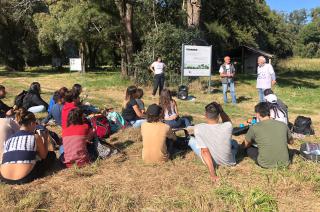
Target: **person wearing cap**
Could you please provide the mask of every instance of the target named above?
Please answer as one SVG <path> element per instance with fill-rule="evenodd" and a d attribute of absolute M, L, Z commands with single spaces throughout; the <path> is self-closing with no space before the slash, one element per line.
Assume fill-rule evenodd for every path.
<path fill-rule="evenodd" d="M 228 166 L 232 166 L 236 165 L 236 156 L 238 148 L 238 143 L 232 139 L 232 131 L 233 129 L 231 121 L 228 115 L 224 111 L 220 104 L 213 102 L 205 106 L 205 113 L 206 123 L 199 124 L 194 127 L 194 138 L 192 135 L 189 142 L 189 145 L 195 154 L 198 155 L 207 166 L 209 170 L 211 180 L 214 182 L 219 179 L 215 172 L 215 166 L 220 165 Z M 221 118 L 222 124 L 220 121 Z"/>
<path fill-rule="evenodd" d="M 259 56 L 258 60 L 257 77 L 257 82 L 256 87 L 258 90 L 259 96 L 259 100 L 260 102 L 264 102 L 264 90 L 269 89 L 271 89 L 272 86 L 276 84 L 276 76 L 273 68 L 271 64 L 267 63 L 266 62 L 266 58 L 262 56 Z"/>
<path fill-rule="evenodd" d="M 148 108 L 146 112 L 147 118 L 147 122 L 143 123 L 141 127 L 141 131 L 143 143 L 142 158 L 144 162 L 149 163 L 157 163 L 166 162 L 169 158 L 169 147 L 173 145 L 173 143 L 176 139 L 176 137 L 169 126 L 161 121 L 162 119 L 162 108 L 156 104 L 151 104 Z"/>
<path fill-rule="evenodd" d="M 288 124 L 288 107 L 280 100 L 278 100 L 277 96 L 273 93 L 271 89 L 269 89 L 264 92 L 265 95 L 264 100 L 269 104 L 270 110 L 270 117 L 275 120 L 280 121 L 286 124 Z"/>
<path fill-rule="evenodd" d="M 230 92 L 232 99 L 232 103 L 235 104 L 236 104 L 235 84 L 234 79 L 236 70 L 234 66 L 231 62 L 231 60 L 229 56 L 226 56 L 224 59 L 224 64 L 221 65 L 219 71 L 221 79 L 223 89 L 223 93 L 224 103 L 227 103 L 228 101 L 227 95 L 228 85 L 230 88 Z"/>

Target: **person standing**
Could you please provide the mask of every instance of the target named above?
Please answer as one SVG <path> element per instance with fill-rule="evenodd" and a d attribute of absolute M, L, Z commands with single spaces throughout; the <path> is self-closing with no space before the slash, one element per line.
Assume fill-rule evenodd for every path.
<path fill-rule="evenodd" d="M 230 91 L 232 99 L 232 103 L 235 104 L 236 104 L 235 84 L 234 81 L 235 72 L 236 72 L 234 65 L 231 62 L 231 60 L 229 56 L 226 56 L 224 59 L 224 64 L 221 65 L 219 71 L 221 79 L 223 90 L 224 103 L 227 103 L 228 101 L 227 94 L 228 86 L 230 87 Z"/>
<path fill-rule="evenodd" d="M 150 69 L 154 74 L 154 85 L 152 95 L 155 96 L 157 92 L 158 88 L 159 88 L 159 94 L 160 96 L 162 89 L 163 91 L 165 79 L 164 71 L 166 67 L 166 66 L 162 61 L 161 56 L 158 56 L 156 61 L 154 62 L 150 65 Z"/>
<path fill-rule="evenodd" d="M 269 89 L 271 89 L 272 86 L 276 84 L 276 76 L 273 68 L 271 64 L 266 63 L 266 61 L 265 57 L 261 56 L 258 58 L 257 79 L 257 83 L 256 87 L 258 90 L 259 96 L 259 100 L 260 102 L 264 102 L 264 90 Z"/>

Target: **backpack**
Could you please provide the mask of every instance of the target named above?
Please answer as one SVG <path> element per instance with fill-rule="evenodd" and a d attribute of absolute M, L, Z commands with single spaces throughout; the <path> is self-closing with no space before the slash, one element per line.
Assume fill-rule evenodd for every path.
<path fill-rule="evenodd" d="M 320 144 L 318 143 L 302 143 L 300 147 L 300 152 L 303 157 L 308 160 L 311 160 L 315 162 L 320 162 Z"/>
<path fill-rule="evenodd" d="M 114 133 L 121 129 L 125 129 L 128 125 L 128 123 L 119 113 L 115 112 L 108 112 L 106 116 L 110 124 L 111 128 L 111 132 Z"/>
<path fill-rule="evenodd" d="M 111 127 L 107 118 L 101 114 L 93 116 L 90 120 L 93 128 L 94 129 L 95 129 L 96 134 L 99 139 L 103 139 L 109 137 L 111 134 Z"/>
<path fill-rule="evenodd" d="M 15 104 L 18 108 L 23 106 L 23 100 L 26 95 L 28 92 L 24 90 L 21 92 L 21 93 L 16 96 L 14 102 L 14 106 Z"/>
<path fill-rule="evenodd" d="M 295 121 L 294 124 L 293 128 L 293 132 L 296 133 L 306 135 L 314 135 L 315 133 L 313 128 L 312 127 L 312 122 L 311 118 L 302 116 L 298 116 Z"/>

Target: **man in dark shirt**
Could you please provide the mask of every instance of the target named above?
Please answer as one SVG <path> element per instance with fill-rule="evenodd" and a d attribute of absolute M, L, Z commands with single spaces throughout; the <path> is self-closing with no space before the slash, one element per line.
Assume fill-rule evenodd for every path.
<path fill-rule="evenodd" d="M 13 115 L 13 111 L 12 107 L 10 107 L 3 102 L 2 101 L 1 99 L 4 99 L 6 96 L 6 91 L 4 86 L 2 85 L 0 85 L 0 118 L 5 118 L 7 116 L 11 116 Z"/>

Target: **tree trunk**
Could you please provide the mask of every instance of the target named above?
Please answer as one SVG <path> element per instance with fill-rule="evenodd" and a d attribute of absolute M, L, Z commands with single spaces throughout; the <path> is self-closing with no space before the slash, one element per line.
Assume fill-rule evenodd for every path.
<path fill-rule="evenodd" d="M 133 7 L 130 3 L 126 3 L 126 11 L 125 22 L 126 34 L 125 32 L 126 39 L 125 37 L 126 43 L 126 50 L 127 62 L 128 74 L 129 76 L 133 76 L 133 38 L 132 23 L 133 11 Z"/>
<path fill-rule="evenodd" d="M 120 44 L 121 60 L 121 73 L 123 77 L 127 77 L 128 75 L 127 60 L 126 49 L 125 40 L 123 36 L 121 34 L 120 39 Z"/>
<path fill-rule="evenodd" d="M 83 42 L 80 42 L 79 50 L 79 54 L 81 59 L 81 72 L 84 73 L 86 72 L 86 46 L 85 42 L 81 41 Z"/>
<path fill-rule="evenodd" d="M 200 23 L 201 7 L 201 0 L 185 0 L 187 1 L 183 3 L 185 4 L 186 2 L 187 15 L 187 19 L 188 27 L 191 28 L 198 28 Z"/>
<path fill-rule="evenodd" d="M 121 67 L 122 77 L 126 77 L 133 74 L 132 68 L 133 58 L 133 36 L 132 27 L 133 7 L 131 3 L 130 3 L 126 0 L 115 0 L 120 16 L 121 20 L 121 22 L 124 28 L 124 32 L 121 33 L 120 37 L 121 59 Z"/>

